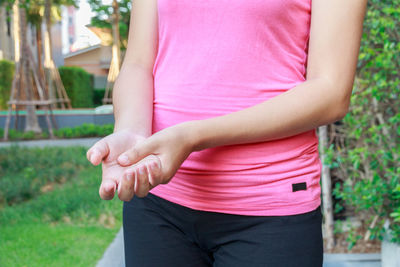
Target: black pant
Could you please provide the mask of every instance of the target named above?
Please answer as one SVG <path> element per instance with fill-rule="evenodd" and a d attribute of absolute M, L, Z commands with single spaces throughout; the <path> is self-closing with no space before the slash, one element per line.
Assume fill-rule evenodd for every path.
<path fill-rule="evenodd" d="M 244 267 L 259 266 L 284 267 L 288 266 L 305 267 L 322 267 L 323 255 L 323 246 L 321 225 L 322 217 L 320 207 L 313 211 L 299 215 L 281 216 L 246 216 L 194 210 L 171 202 L 149 193 L 145 198 L 134 197 L 131 201 L 123 203 L 123 225 L 126 266 L 176 267 L 185 266 L 203 267 L 201 266 L 233 267 L 237 266 Z"/>

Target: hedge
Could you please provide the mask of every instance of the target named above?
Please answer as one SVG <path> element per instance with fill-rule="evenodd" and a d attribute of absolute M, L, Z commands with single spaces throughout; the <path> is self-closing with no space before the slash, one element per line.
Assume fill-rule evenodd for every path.
<path fill-rule="evenodd" d="M 7 101 L 9 100 L 11 88 L 14 72 L 14 63 L 10 61 L 4 60 L 0 60 L 0 109 L 7 109 Z"/>
<path fill-rule="evenodd" d="M 101 89 L 96 89 L 94 90 L 94 94 L 93 101 L 95 106 L 99 106 L 103 105 L 102 99 L 103 100 L 105 94 L 105 90 L 107 89 L 103 88 Z"/>
<path fill-rule="evenodd" d="M 60 66 L 59 70 L 61 78 L 67 93 L 71 101 L 72 108 L 90 108 L 94 106 L 93 99 L 94 94 L 93 83 L 93 75 L 86 72 L 83 68 L 72 66 Z"/>
<path fill-rule="evenodd" d="M 59 138 L 72 138 L 95 137 L 103 137 L 113 133 L 114 125 L 110 124 L 98 125 L 89 123 L 85 123 L 79 126 L 71 127 L 66 127 L 55 130 L 53 130 L 55 136 Z M 8 136 L 10 140 L 26 140 L 41 139 L 45 139 L 49 138 L 49 134 L 47 128 L 40 134 L 36 134 L 32 131 L 25 132 L 14 130 L 16 129 L 10 129 L 9 132 L 9 136 Z M 4 134 L 4 130 L 0 128 L 0 139 L 2 139 Z"/>

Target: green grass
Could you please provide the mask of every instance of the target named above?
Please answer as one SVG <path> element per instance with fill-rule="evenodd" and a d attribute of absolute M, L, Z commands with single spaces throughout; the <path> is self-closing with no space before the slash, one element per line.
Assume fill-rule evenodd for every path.
<path fill-rule="evenodd" d="M 112 241 L 122 224 L 122 202 L 116 197 L 110 201 L 101 200 L 98 193 L 101 177 L 101 166 L 93 167 L 88 165 L 72 177 L 67 177 L 63 183 L 57 183 L 53 185 L 51 190 L 38 195 L 31 199 L 11 206 L 5 205 L 0 211 L 0 266 L 95 266 L 107 247 Z M 79 154 L 75 150 L 74 160 L 81 160 L 85 157 L 83 149 Z M 72 159 L 67 152 L 64 156 L 67 163 Z M 57 151 L 62 148 L 52 148 Z M 37 154 L 42 151 L 37 149 Z"/>
<path fill-rule="evenodd" d="M 44 192 L 48 191 L 55 186 L 76 178 L 80 171 L 87 169 L 93 169 L 85 157 L 87 148 L 81 147 L 56 148 L 52 147 L 40 148 L 27 148 L 16 146 L 0 149 L 0 208 L 5 205 L 11 206 L 36 197 Z"/>

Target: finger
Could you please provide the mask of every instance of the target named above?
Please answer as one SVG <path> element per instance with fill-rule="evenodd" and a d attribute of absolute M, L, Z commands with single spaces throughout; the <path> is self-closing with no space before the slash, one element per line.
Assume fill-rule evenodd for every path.
<path fill-rule="evenodd" d="M 99 189 L 99 193 L 100 197 L 104 200 L 109 200 L 113 199 L 115 193 L 116 187 L 116 182 L 110 179 L 106 179 L 108 180 L 103 180 L 101 184 Z"/>
<path fill-rule="evenodd" d="M 150 185 L 153 187 L 161 183 L 161 167 L 160 160 L 155 155 L 154 159 L 152 159 L 146 162 L 145 164 L 146 164 L 149 180 Z"/>
<path fill-rule="evenodd" d="M 133 198 L 134 194 L 134 186 L 136 173 L 135 175 L 135 169 L 130 169 L 125 172 L 119 184 L 118 189 L 118 196 L 120 200 L 125 201 L 129 201 Z"/>
<path fill-rule="evenodd" d="M 134 147 L 128 150 L 120 155 L 117 160 L 120 165 L 123 166 L 128 166 L 138 162 L 147 156 L 151 154 L 151 153 L 154 149 L 154 145 L 151 141 L 147 141 L 148 139 L 145 140 L 145 141 L 137 143 Z"/>
<path fill-rule="evenodd" d="M 144 197 L 147 195 L 150 188 L 149 182 L 148 179 L 147 170 L 144 164 L 137 166 L 137 173 L 135 187 L 135 191 L 134 189 L 135 194 L 139 197 Z"/>
<path fill-rule="evenodd" d="M 87 152 L 87 158 L 93 165 L 97 165 L 101 163 L 102 159 L 106 157 L 109 153 L 110 150 L 109 149 L 108 143 L 106 142 L 105 138 L 103 138 L 95 143 Z"/>

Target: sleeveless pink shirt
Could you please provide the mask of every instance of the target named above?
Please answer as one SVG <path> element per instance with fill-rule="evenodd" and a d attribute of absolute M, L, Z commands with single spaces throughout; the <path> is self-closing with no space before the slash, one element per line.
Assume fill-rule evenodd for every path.
<path fill-rule="evenodd" d="M 154 100 L 153 133 L 165 128 L 185 121 L 205 119 L 238 111 L 268 100 L 288 90 L 305 81 L 307 54 L 312 0 L 158 0 L 159 36 L 158 53 L 153 70 L 154 78 Z M 320 206 L 320 187 L 319 182 L 322 164 L 319 158 L 316 128 L 290 137 L 264 142 L 216 147 L 194 152 L 186 159 L 170 182 L 152 189 L 151 193 L 170 201 L 193 209 L 243 215 L 291 215 L 310 211 Z"/>

